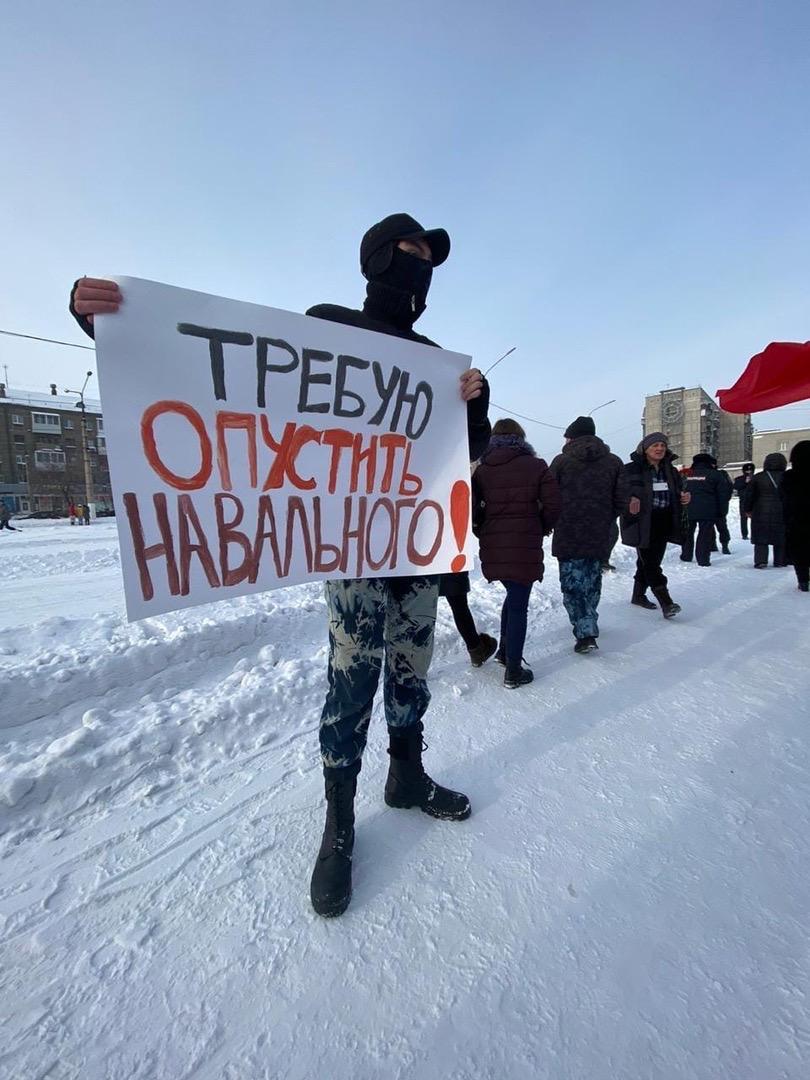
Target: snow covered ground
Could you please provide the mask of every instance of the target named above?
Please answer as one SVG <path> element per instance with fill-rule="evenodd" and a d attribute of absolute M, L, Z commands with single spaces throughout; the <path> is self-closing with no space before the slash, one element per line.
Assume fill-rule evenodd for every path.
<path fill-rule="evenodd" d="M 319 586 L 302 586 L 128 625 L 124 620 L 114 521 L 86 527 L 21 521 L 22 534 L 0 533 L 0 1077 L 187 1080 L 548 1078 L 552 1080 L 805 1080 L 810 1074 L 810 762 L 807 731 L 810 682 L 810 599 L 797 591 L 792 570 L 754 571 L 749 544 L 739 541 L 708 570 L 667 557 L 672 593 L 685 609 L 674 621 L 628 606 L 633 553 L 617 548 L 618 573 L 605 578 L 599 654 L 576 657 L 553 562 L 533 601 L 527 654 L 537 681 L 525 690 L 505 691 L 499 666 L 472 670 L 441 601 L 425 759 L 433 775 L 470 793 L 474 815 L 464 823 L 443 823 L 383 805 L 385 723 L 377 711 L 360 783 L 354 899 L 342 919 L 322 921 L 309 908 L 308 881 L 322 826 L 322 784 L 317 754 L 317 722 L 325 681 L 325 610 Z M 496 628 L 501 591 L 477 578 L 470 601 L 482 630 Z"/>

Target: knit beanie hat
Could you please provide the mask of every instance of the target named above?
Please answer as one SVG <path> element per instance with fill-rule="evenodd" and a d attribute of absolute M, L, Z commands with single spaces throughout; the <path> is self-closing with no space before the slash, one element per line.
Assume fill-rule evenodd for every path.
<path fill-rule="evenodd" d="M 564 432 L 564 438 L 573 439 L 585 436 L 595 436 L 596 432 L 595 423 L 591 417 L 587 416 L 580 416 L 573 421 Z"/>
<path fill-rule="evenodd" d="M 663 432 L 657 431 L 659 432 L 652 432 L 644 437 L 641 442 L 641 449 L 645 451 L 654 444 L 659 442 L 664 443 L 668 448 L 668 438 Z"/>

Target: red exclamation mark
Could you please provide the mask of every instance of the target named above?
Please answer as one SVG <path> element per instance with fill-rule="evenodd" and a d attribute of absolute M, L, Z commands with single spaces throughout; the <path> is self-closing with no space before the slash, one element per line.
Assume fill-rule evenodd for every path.
<path fill-rule="evenodd" d="M 450 509 L 451 522 L 457 547 L 461 553 L 465 543 L 470 515 L 470 487 L 467 482 L 460 480 L 455 482 L 451 490 Z M 451 562 L 451 572 L 456 573 L 464 569 L 466 562 L 465 554 L 459 554 Z"/>

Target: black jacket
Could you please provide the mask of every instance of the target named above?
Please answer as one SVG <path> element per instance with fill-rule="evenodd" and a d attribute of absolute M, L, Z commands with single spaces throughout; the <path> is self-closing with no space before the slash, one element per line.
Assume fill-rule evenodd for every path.
<path fill-rule="evenodd" d="M 630 461 L 623 467 L 630 487 L 629 496 L 640 498 L 641 506 L 639 514 L 631 515 L 628 510 L 621 518 L 621 530 L 622 542 L 627 546 L 642 548 L 649 546 L 652 514 L 653 482 L 654 471 L 647 461 L 645 454 L 639 449 L 632 453 Z M 668 539 L 670 543 L 681 544 L 683 536 L 683 516 L 680 501 L 682 482 L 680 475 L 673 466 L 675 455 L 668 451 L 661 464 L 661 469 L 669 489 L 669 508 L 671 523 Z"/>
<path fill-rule="evenodd" d="M 797 565 L 810 563 L 810 469 L 801 469 L 794 466 L 786 472 L 779 490 L 779 495 L 782 502 L 786 534 L 788 558 Z"/>
<path fill-rule="evenodd" d="M 390 335 L 439 348 L 437 344 L 428 338 L 415 332 L 412 328 L 386 319 L 384 312 L 375 310 L 367 300 L 363 311 L 335 305 L 323 304 L 316 305 L 307 310 L 305 315 L 330 321 Z M 476 461 L 488 446 L 491 428 L 488 417 L 489 395 L 489 384 L 485 379 L 481 397 L 467 402 L 467 420 L 469 455 L 470 461 Z"/>
<path fill-rule="evenodd" d="M 706 464 L 699 463 L 692 466 L 684 481 L 684 488 L 692 497 L 687 509 L 689 522 L 714 522 L 727 514 L 731 488 L 727 474 L 719 471 L 715 468 Z"/>
<path fill-rule="evenodd" d="M 746 491 L 743 502 L 743 510 L 751 514 L 751 542 L 756 545 L 783 545 L 785 541 L 785 528 L 782 504 L 779 491 L 785 475 L 786 459 L 780 452 L 766 455 L 763 471 L 756 474 Z"/>
<path fill-rule="evenodd" d="M 610 531 L 618 515 L 628 510 L 629 486 L 621 459 L 612 453 L 607 445 L 596 436 L 584 436 L 570 440 L 551 463 L 549 469 L 560 489 L 562 509 L 554 530 L 551 553 L 559 559 L 603 559 L 609 548 Z"/>
<path fill-rule="evenodd" d="M 742 474 L 733 480 L 733 489 L 740 501 L 740 508 L 742 509 L 745 494 L 753 478 L 753 474 L 751 474 L 749 479 L 746 479 L 746 474 Z"/>

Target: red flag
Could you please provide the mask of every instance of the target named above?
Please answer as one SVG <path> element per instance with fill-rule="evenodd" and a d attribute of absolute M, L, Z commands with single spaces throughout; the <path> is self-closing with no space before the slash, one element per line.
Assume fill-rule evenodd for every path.
<path fill-rule="evenodd" d="M 732 413 L 752 413 L 776 408 L 794 402 L 810 398 L 810 343 L 775 342 L 768 345 L 764 351 L 752 357 L 743 373 L 732 388 L 716 391 L 720 406 L 724 411 Z"/>

